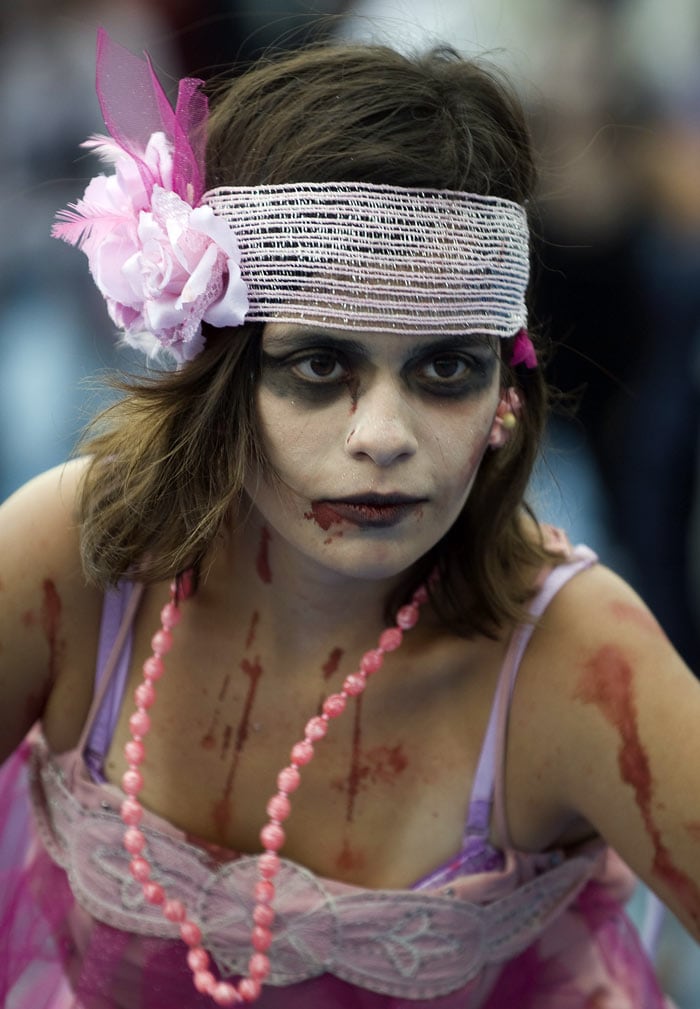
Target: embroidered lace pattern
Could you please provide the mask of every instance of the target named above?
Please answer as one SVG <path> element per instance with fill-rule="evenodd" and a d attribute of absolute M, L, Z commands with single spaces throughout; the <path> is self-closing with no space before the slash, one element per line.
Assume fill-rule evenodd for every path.
<path fill-rule="evenodd" d="M 322 879 L 292 862 L 284 861 L 276 899 L 277 920 L 271 958 L 274 969 L 268 983 L 278 987 L 328 973 L 375 992 L 410 999 L 424 999 L 455 991 L 476 977 L 487 965 L 505 962 L 527 947 L 593 875 L 597 858 L 583 854 L 564 862 L 557 856 L 547 860 L 548 868 L 517 887 L 514 865 L 504 869 L 502 895 L 485 905 L 470 902 L 463 894 L 469 878 L 454 879 L 448 887 L 430 891 L 374 891 Z M 83 782 L 80 789 L 95 793 L 88 804 L 77 799 L 56 762 L 40 741 L 34 749 L 32 791 L 40 834 L 52 858 L 67 872 L 75 898 L 97 921 L 142 936 L 176 938 L 178 929 L 144 901 L 141 888 L 128 874 L 128 856 L 121 843 L 122 826 L 116 807 L 112 810 L 104 798 L 110 787 Z M 256 859 L 247 857 L 217 865 L 203 850 L 148 823 L 144 827 L 154 879 L 185 900 L 201 924 L 205 943 L 225 976 L 243 973 L 247 963 Z"/>

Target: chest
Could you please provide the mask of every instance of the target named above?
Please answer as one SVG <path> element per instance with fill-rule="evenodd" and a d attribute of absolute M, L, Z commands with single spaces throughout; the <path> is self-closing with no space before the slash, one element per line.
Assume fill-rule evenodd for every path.
<path fill-rule="evenodd" d="M 502 654 L 502 645 L 476 651 L 463 641 L 392 652 L 361 695 L 348 698 L 343 714 L 332 720 L 326 737 L 315 744 L 313 758 L 303 769 L 301 785 L 292 796 L 292 813 L 285 822 L 284 854 L 321 875 L 372 886 L 407 886 L 459 851 L 474 776 Z M 185 630 L 167 662 L 167 673 L 159 683 L 147 745 L 142 802 L 193 838 L 240 853 L 260 851 L 259 831 L 267 820 L 266 803 L 276 791 L 278 771 L 289 764 L 292 747 L 302 738 L 307 721 L 320 713 L 325 699 L 340 690 L 345 677 L 356 669 L 360 655 L 325 645 L 309 652 L 302 663 L 273 656 L 261 636 L 244 627 L 222 639 Z M 128 719 L 134 707 L 123 704 L 106 763 L 107 778 L 118 782 L 125 767 L 122 748 L 129 737 Z M 149 651 L 147 634 L 137 633 L 126 698 L 131 697 Z"/>

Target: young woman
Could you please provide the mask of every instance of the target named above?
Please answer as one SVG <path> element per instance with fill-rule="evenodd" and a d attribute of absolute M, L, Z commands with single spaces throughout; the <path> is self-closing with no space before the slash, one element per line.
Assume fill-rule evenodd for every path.
<path fill-rule="evenodd" d="M 197 82 L 183 80 L 173 112 L 150 68 L 100 35 L 97 84 L 110 136 L 88 142 L 113 166 L 56 225 L 57 236 L 82 245 L 113 319 L 128 342 L 176 361 L 127 387 L 73 462 L 30 483 L 2 508 L 0 735 L 3 758 L 2 997 L 6 1006 L 144 1009 L 253 1002 L 265 1007 L 466 1008 L 661 1007 L 665 1002 L 622 907 L 632 882 L 629 864 L 700 939 L 700 688 L 639 598 L 587 549 L 538 524 L 523 499 L 544 419 L 547 397 L 537 352 L 527 331 L 528 233 L 526 210 L 535 178 L 527 133 L 517 103 L 488 70 L 445 50 L 412 61 L 382 47 L 323 47 L 258 66 L 220 93 L 211 116 Z"/>

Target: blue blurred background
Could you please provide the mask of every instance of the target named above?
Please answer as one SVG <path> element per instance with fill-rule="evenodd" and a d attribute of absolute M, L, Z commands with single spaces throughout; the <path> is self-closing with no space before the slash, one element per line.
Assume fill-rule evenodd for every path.
<path fill-rule="evenodd" d="M 700 671 L 700 499 L 698 492 L 700 384 L 700 4 L 695 0 L 314 0 L 119 0 L 27 0 L 0 6 L 0 209 L 5 238 L 0 253 L 0 500 L 39 471 L 65 459 L 87 419 L 109 399 L 98 377 L 115 364 L 137 366 L 115 350 L 112 329 L 81 255 L 48 237 L 54 212 L 78 196 L 95 166 L 77 150 L 82 139 L 103 128 L 94 92 L 94 40 L 99 24 L 134 52 L 148 49 L 162 77 L 173 82 L 185 74 L 207 78 L 225 69 L 237 69 L 268 48 L 293 48 L 308 39 L 329 36 L 381 41 L 409 51 L 447 40 L 466 54 L 483 56 L 505 69 L 516 84 L 529 113 L 541 163 L 538 221 L 535 320 L 554 341 L 549 377 L 567 395 L 548 433 L 546 453 L 533 482 L 532 497 L 540 516 L 567 528 L 574 541 L 585 541 L 637 588 L 692 668 Z M 682 1009 L 700 1009 L 700 954 L 676 922 L 665 916 L 658 958 L 665 988 Z M 641 890 L 632 904 L 639 921 L 649 907 Z"/>

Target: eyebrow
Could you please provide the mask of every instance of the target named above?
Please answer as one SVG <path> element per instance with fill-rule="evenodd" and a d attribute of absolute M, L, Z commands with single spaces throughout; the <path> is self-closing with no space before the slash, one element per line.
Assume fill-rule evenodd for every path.
<path fill-rule="evenodd" d="M 282 331 L 269 336 L 269 348 L 288 351 L 323 345 L 357 357 L 369 356 L 371 341 L 360 341 L 351 336 L 345 337 L 327 331 L 321 327 L 310 327 L 294 330 Z M 479 334 L 452 334 L 422 341 L 411 346 L 410 353 L 411 359 L 429 353 L 457 350 L 495 350 L 488 336 Z M 400 339 L 402 334 L 396 333 L 396 337 Z"/>

